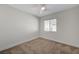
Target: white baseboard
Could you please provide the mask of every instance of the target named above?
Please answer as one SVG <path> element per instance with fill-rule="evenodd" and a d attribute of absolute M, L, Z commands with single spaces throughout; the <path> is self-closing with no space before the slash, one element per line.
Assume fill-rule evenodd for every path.
<path fill-rule="evenodd" d="M 28 40 L 21 41 L 11 45 L 4 47 L 6 48 L 1 48 L 0 51 L 2 51 L 13 47 L 23 43 L 26 42 L 30 41 L 39 37 L 39 36 L 34 37 L 36 36 L 28 38 Z"/>
<path fill-rule="evenodd" d="M 40 35 L 40 37 L 47 39 L 58 42 L 60 43 L 69 45 L 73 47 L 79 48 L 79 45 L 77 45 L 73 43 L 73 44 L 63 41 L 57 40 L 52 38 L 52 39 L 45 36 Z"/>

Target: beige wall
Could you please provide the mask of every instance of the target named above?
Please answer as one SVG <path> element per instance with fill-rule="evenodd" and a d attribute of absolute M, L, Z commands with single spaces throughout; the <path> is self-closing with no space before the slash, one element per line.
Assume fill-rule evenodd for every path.
<path fill-rule="evenodd" d="M 33 16 L 18 10 L 13 8 L 8 5 L 0 5 L 0 51 L 10 47 L 12 47 L 23 42 L 25 42 L 31 40 L 33 38 L 38 37 L 39 30 L 38 19 L 37 18 Z"/>
<path fill-rule="evenodd" d="M 74 7 L 76 8 L 71 8 L 71 9 L 59 12 L 46 16 L 41 18 L 40 23 L 40 27 L 41 25 L 40 29 L 41 33 L 40 31 L 40 36 L 43 37 L 47 38 L 51 40 L 53 40 L 64 43 L 74 46 L 79 47 L 79 7 Z M 53 19 L 53 18 L 57 19 L 57 32 L 45 32 L 43 29 L 43 21 L 46 20 Z"/>

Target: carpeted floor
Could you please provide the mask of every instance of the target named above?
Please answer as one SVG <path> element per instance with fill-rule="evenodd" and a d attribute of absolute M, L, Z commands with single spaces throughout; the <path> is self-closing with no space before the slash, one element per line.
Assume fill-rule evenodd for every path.
<path fill-rule="evenodd" d="M 38 38 L 36 39 L 35 39 L 31 41 L 24 43 L 12 48 L 5 50 L 0 52 L 2 54 L 78 54 L 79 52 L 79 48 L 74 47 L 64 44 L 53 41 L 43 38 Z"/>

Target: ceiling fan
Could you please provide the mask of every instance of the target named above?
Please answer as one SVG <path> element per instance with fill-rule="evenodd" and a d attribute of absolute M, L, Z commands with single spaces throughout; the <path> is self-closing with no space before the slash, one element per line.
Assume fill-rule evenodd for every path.
<path fill-rule="evenodd" d="M 41 15 L 45 10 L 46 12 L 47 8 L 46 4 L 41 4 L 40 13 Z"/>
<path fill-rule="evenodd" d="M 37 8 L 38 6 L 39 8 L 39 13 L 41 14 L 47 10 L 47 5 L 45 4 L 33 4 L 33 6 Z"/>

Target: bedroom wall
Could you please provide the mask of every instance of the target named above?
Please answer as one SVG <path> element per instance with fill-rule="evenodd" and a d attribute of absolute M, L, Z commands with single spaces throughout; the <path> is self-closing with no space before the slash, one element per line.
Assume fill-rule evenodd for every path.
<path fill-rule="evenodd" d="M 10 47 L 12 47 L 18 44 L 31 40 L 34 38 L 38 37 L 39 33 L 39 25 L 37 24 L 39 24 L 38 20 L 39 19 L 33 16 L 23 12 L 11 7 L 8 5 L 0 5 L 0 51 L 6 49 Z"/>
<path fill-rule="evenodd" d="M 40 30 L 40 37 L 42 37 L 52 40 L 63 43 L 77 47 L 79 47 L 79 7 L 75 7 L 73 8 L 59 12 L 49 15 L 46 16 L 41 18 L 40 23 L 40 27 L 41 25 Z M 45 20 L 49 20 L 50 19 L 57 19 L 57 32 L 46 32 L 42 29 L 44 29 L 44 25 L 43 21 Z"/>

